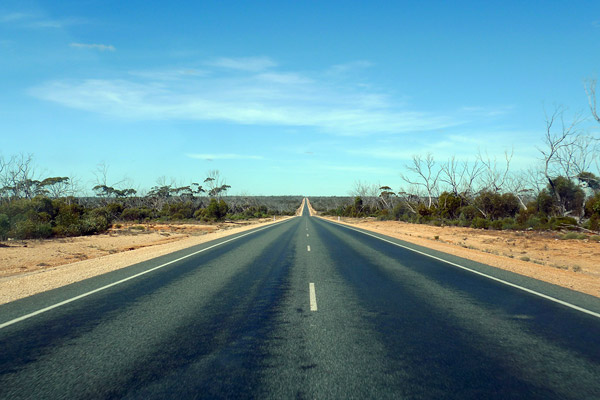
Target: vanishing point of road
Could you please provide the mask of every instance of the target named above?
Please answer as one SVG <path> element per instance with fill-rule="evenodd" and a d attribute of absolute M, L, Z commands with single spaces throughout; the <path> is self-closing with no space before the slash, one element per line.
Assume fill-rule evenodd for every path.
<path fill-rule="evenodd" d="M 84 399 L 96 398 L 157 399 L 229 398 L 408 399 L 600 399 L 600 299 L 397 240 L 309 216 L 306 207 L 302 216 L 210 242 L 77 283 L 0 306 L 0 399 Z"/>

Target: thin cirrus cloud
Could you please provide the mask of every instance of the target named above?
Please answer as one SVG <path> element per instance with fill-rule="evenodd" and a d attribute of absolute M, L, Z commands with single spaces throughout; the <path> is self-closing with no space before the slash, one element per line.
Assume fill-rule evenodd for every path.
<path fill-rule="evenodd" d="M 277 66 L 277 63 L 268 57 L 257 57 L 235 58 L 220 57 L 207 62 L 206 65 L 216 67 L 253 72 L 263 71 Z"/>
<path fill-rule="evenodd" d="M 222 154 L 186 154 L 187 157 L 195 159 L 200 159 L 208 161 L 219 160 L 241 160 L 245 159 L 246 160 L 263 160 L 265 157 L 254 155 L 247 155 L 231 153 L 224 153 Z"/>
<path fill-rule="evenodd" d="M 19 12 L 15 12 L 11 13 L 0 15 L 0 22 L 6 23 L 10 23 L 15 22 L 26 20 L 32 17 L 32 15 L 30 14 Z"/>
<path fill-rule="evenodd" d="M 70 43 L 70 47 L 84 49 L 90 49 L 102 51 L 111 51 L 111 52 L 116 50 L 114 46 L 112 45 L 99 44 L 77 43 Z"/>
<path fill-rule="evenodd" d="M 168 80 L 152 78 L 158 74 L 156 70 L 149 74 L 126 74 L 120 79 L 103 79 L 59 80 L 49 81 L 29 91 L 33 96 L 68 107 L 125 119 L 219 121 L 247 125 L 274 125 L 292 127 L 308 127 L 336 135 L 359 136 L 381 133 L 397 133 L 433 130 L 460 125 L 466 121 L 450 116 L 441 116 L 437 113 L 411 110 L 396 102 L 386 93 L 379 92 L 350 80 L 331 82 L 327 77 L 327 72 L 309 74 L 275 69 L 276 63 L 268 58 L 260 57 L 256 59 L 222 59 L 201 74 L 180 74 L 178 79 Z"/>
<path fill-rule="evenodd" d="M 19 28 L 39 29 L 50 28 L 62 28 L 66 26 L 86 23 L 83 19 L 72 17 L 60 19 L 52 19 L 34 14 L 22 12 L 14 12 L 0 15 L 0 23 L 13 26 Z"/>

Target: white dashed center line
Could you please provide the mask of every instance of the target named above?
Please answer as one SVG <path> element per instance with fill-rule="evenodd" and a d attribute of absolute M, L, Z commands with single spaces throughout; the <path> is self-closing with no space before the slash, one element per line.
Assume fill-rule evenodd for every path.
<path fill-rule="evenodd" d="M 310 306 L 310 310 L 313 311 L 317 311 L 317 307 L 316 296 L 315 287 L 314 283 L 309 283 L 309 290 Z"/>
<path fill-rule="evenodd" d="M 310 253 L 311 249 L 309 245 L 307 247 L 307 251 L 309 251 Z"/>

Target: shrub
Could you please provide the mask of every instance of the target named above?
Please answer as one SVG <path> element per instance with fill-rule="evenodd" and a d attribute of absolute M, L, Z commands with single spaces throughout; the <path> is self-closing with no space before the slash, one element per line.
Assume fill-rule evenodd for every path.
<path fill-rule="evenodd" d="M 580 215 L 580 212 L 584 204 L 585 194 L 583 190 L 573 181 L 563 176 L 558 176 L 552 181 L 552 185 L 548 184 L 548 190 L 551 196 L 558 194 L 561 200 L 561 204 L 557 204 L 564 210 L 569 211 L 573 211 L 575 215 Z"/>
<path fill-rule="evenodd" d="M 589 198 L 585 203 L 585 216 L 589 218 L 596 216 L 596 217 L 600 216 L 600 192 Z"/>
<path fill-rule="evenodd" d="M 52 235 L 52 228 L 50 223 L 46 222 L 42 223 L 38 222 L 28 219 L 24 219 L 17 222 L 12 233 L 16 239 L 48 238 Z"/>
<path fill-rule="evenodd" d="M 534 215 L 530 217 L 525 222 L 522 227 L 526 229 L 531 229 L 538 230 L 545 229 L 547 219 L 544 218 L 537 215 Z"/>
<path fill-rule="evenodd" d="M 53 229 L 54 234 L 58 236 L 75 236 L 83 234 L 81 224 L 82 223 L 81 218 L 84 211 L 82 206 L 76 205 L 68 205 L 64 203 L 60 205 L 59 212 L 55 220 L 55 225 Z"/>
<path fill-rule="evenodd" d="M 556 211 L 555 200 L 553 196 L 549 194 L 547 190 L 541 190 L 536 199 L 536 210 L 540 213 L 547 215 L 553 215 Z"/>
<path fill-rule="evenodd" d="M 477 218 L 474 218 L 471 224 L 471 227 L 479 229 L 487 229 L 489 226 L 489 221 L 485 219 L 480 217 L 475 217 Z"/>
<path fill-rule="evenodd" d="M 424 204 L 419 204 L 418 209 L 417 207 L 417 212 L 420 216 L 424 217 L 428 217 L 434 214 L 435 209 L 433 207 L 431 208 L 428 207 Z"/>
<path fill-rule="evenodd" d="M 555 230 L 564 228 L 571 229 L 575 229 L 578 225 L 577 220 L 571 217 L 552 217 L 549 221 L 549 226 L 553 229 Z"/>
<path fill-rule="evenodd" d="M 438 205 L 437 212 L 440 217 L 445 218 L 449 218 L 453 219 L 457 217 L 461 206 L 463 205 L 463 200 L 460 196 L 453 193 L 443 192 L 438 199 Z"/>
<path fill-rule="evenodd" d="M 194 212 L 194 218 L 198 220 L 204 220 L 204 221 L 208 220 L 207 214 L 206 213 L 206 209 L 199 209 Z"/>
<path fill-rule="evenodd" d="M 530 218 L 539 212 L 537 208 L 537 203 L 534 201 L 527 203 L 527 208 L 521 209 L 515 217 L 515 220 L 518 225 L 525 225 L 528 219 Z"/>
<path fill-rule="evenodd" d="M 6 240 L 8 236 L 8 234 L 10 230 L 10 220 L 6 214 L 0 214 L 0 240 Z"/>
<path fill-rule="evenodd" d="M 562 240 L 576 239 L 581 240 L 588 239 L 588 236 L 584 234 L 582 234 L 575 232 L 569 232 L 558 238 Z"/>
<path fill-rule="evenodd" d="M 516 224 L 516 222 L 514 218 L 503 218 L 505 219 L 501 220 L 501 229 L 504 230 L 510 230 L 515 228 Z"/>
<path fill-rule="evenodd" d="M 82 225 L 82 234 L 86 235 L 88 234 L 101 233 L 107 231 L 110 227 L 111 223 L 105 216 L 99 215 L 89 215 L 84 218 Z"/>
<path fill-rule="evenodd" d="M 587 223 L 587 228 L 594 231 L 600 231 L 600 215 L 596 214 L 593 214 Z"/>
<path fill-rule="evenodd" d="M 402 220 L 412 214 L 412 212 L 408 206 L 408 205 L 403 202 L 400 202 L 394 206 L 392 213 L 394 219 L 397 220 Z"/>
<path fill-rule="evenodd" d="M 168 204 L 165 204 L 160 212 L 161 216 L 166 217 L 170 219 L 180 220 L 193 218 L 196 209 L 191 201 L 186 202 L 180 202 Z"/>
<path fill-rule="evenodd" d="M 559 239 L 562 240 L 576 239 L 577 235 L 577 233 L 573 232 L 569 232 L 569 233 L 559 236 Z"/>
<path fill-rule="evenodd" d="M 113 202 L 106 205 L 105 208 L 109 218 L 111 220 L 119 219 L 120 218 L 124 208 L 122 204 L 120 203 Z"/>
<path fill-rule="evenodd" d="M 520 208 L 519 202 L 515 195 L 509 193 L 501 194 L 489 191 L 482 191 L 475 199 L 474 201 L 478 208 L 482 210 L 488 218 L 494 220 L 506 217 L 514 217 Z"/>
<path fill-rule="evenodd" d="M 482 215 L 481 214 L 480 212 L 475 206 L 471 205 L 460 207 L 459 220 L 466 221 L 471 221 L 475 218 Z"/>
<path fill-rule="evenodd" d="M 142 221 L 152 217 L 152 212 L 149 208 L 143 207 L 139 207 L 137 208 L 127 208 L 122 211 L 121 215 L 121 219 L 127 221 Z"/>
<path fill-rule="evenodd" d="M 226 215 L 228 211 L 228 207 L 224 200 L 217 201 L 217 200 L 212 198 L 206 210 L 205 216 L 210 219 L 217 221 L 223 220 Z"/>
<path fill-rule="evenodd" d="M 502 230 L 503 222 L 500 220 L 494 220 L 489 223 L 489 228 L 496 230 Z"/>

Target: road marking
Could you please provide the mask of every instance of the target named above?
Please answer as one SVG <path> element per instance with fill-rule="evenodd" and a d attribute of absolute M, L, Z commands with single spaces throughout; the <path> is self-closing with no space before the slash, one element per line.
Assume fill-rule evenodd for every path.
<path fill-rule="evenodd" d="M 305 235 L 308 237 L 309 237 L 309 234 Z"/>
<path fill-rule="evenodd" d="M 131 276 L 112 283 L 90 291 L 74 297 L 52 305 L 0 324 L 0 329 L 4 328 L 11 325 L 70 303 L 93 294 L 104 290 L 141 276 L 162 268 L 169 265 L 190 257 L 227 243 L 238 239 L 258 232 L 272 227 L 289 221 L 293 219 L 293 218 L 276 223 L 264 227 L 241 235 L 210 246 L 203 249 L 168 262 Z"/>
<path fill-rule="evenodd" d="M 307 251 L 310 252 L 311 250 L 310 245 L 307 246 Z"/>
<path fill-rule="evenodd" d="M 487 274 L 461 265 L 427 253 L 408 247 L 374 235 L 342 224 L 337 224 L 346 228 L 383 241 L 408 250 L 428 257 L 448 264 L 495 281 L 551 301 L 595 317 L 600 318 L 600 313 L 595 312 L 564 301 L 528 288 L 521 286 Z M 332 223 L 332 222 L 321 219 L 324 221 Z"/>
<path fill-rule="evenodd" d="M 309 283 L 309 292 L 310 306 L 310 310 L 313 311 L 317 311 L 317 307 L 316 296 L 315 287 L 314 283 Z"/>

